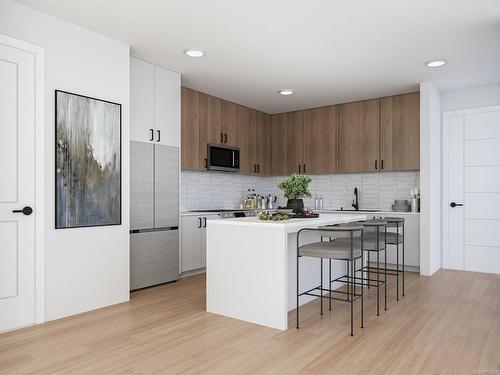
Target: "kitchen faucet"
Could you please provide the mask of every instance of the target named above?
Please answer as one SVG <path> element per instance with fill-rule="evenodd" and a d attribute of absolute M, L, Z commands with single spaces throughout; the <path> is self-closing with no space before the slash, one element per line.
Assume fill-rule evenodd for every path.
<path fill-rule="evenodd" d="M 358 196 L 358 191 L 357 187 L 354 187 L 354 192 L 355 200 L 353 200 L 352 208 L 353 206 L 356 211 L 360 210 L 359 209 Z"/>

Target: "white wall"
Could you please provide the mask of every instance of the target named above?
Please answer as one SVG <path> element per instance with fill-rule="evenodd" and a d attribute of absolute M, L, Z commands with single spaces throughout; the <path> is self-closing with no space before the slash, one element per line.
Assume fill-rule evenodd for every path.
<path fill-rule="evenodd" d="M 46 60 L 46 189 L 46 319 L 50 320 L 125 301 L 129 299 L 129 80 L 129 46 L 18 4 L 9 0 L 0 0 L 0 33 L 45 47 Z M 60 89 L 117 102 L 122 104 L 122 226 L 54 230 L 54 208 L 55 204 L 54 189 L 54 89 Z"/>
<path fill-rule="evenodd" d="M 420 274 L 430 276 L 441 267 L 442 239 L 441 220 L 441 204 L 442 200 L 441 181 L 441 122 L 440 93 L 432 83 L 427 82 L 420 85 L 420 186 L 421 190 L 420 243 L 421 248 L 420 257 Z"/>

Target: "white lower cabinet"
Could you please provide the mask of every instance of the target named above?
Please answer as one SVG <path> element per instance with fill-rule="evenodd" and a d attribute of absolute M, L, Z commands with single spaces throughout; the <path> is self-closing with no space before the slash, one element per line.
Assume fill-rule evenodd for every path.
<path fill-rule="evenodd" d="M 181 217 L 181 272 L 186 272 L 204 268 L 206 265 L 206 230 L 207 220 L 218 218 L 219 214 L 210 214 L 208 215 L 185 215 Z"/>

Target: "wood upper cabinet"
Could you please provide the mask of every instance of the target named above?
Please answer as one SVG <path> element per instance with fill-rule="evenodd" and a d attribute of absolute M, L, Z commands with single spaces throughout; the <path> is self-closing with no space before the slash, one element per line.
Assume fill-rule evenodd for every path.
<path fill-rule="evenodd" d="M 222 100 L 216 97 L 200 93 L 205 99 L 203 103 L 204 107 L 204 126 L 206 129 L 206 143 L 214 144 L 219 144 L 223 143 L 224 139 L 222 125 Z M 206 144 L 205 145 L 206 150 Z"/>
<path fill-rule="evenodd" d="M 303 118 L 303 111 L 297 111 L 295 112 L 290 112 L 286 114 L 286 134 L 287 140 L 286 144 L 287 150 L 287 174 L 298 173 L 304 173 L 303 168 Z"/>
<path fill-rule="evenodd" d="M 181 165 L 182 169 L 195 170 L 199 170 L 204 168 L 204 159 L 206 156 L 206 132 L 203 134 L 205 127 L 201 126 L 201 119 L 203 116 L 200 103 L 203 99 L 199 92 L 186 88 L 182 87 L 181 92 Z M 203 144 L 205 144 L 205 152 L 203 149 Z"/>
<path fill-rule="evenodd" d="M 419 116 L 420 112 L 419 93 L 411 93 L 402 95 L 380 98 L 380 169 L 389 171 L 404 170 L 418 170 L 420 166 L 420 158 L 419 125 L 420 121 Z"/>
<path fill-rule="evenodd" d="M 288 171 L 287 158 L 287 113 L 272 115 L 271 118 L 271 125 L 270 129 L 271 133 L 270 165 L 271 169 L 269 174 L 273 175 L 280 176 L 286 175 Z"/>
<path fill-rule="evenodd" d="M 240 173 L 249 174 L 256 172 L 253 166 L 255 162 L 255 137 L 251 136 L 252 132 L 252 128 L 255 128 L 255 115 L 254 111 L 242 106 L 236 105 L 236 117 L 235 124 L 238 130 L 237 133 L 238 138 L 235 146 L 239 147 L 240 151 Z"/>
<path fill-rule="evenodd" d="M 366 172 L 379 170 L 379 99 L 369 100 L 339 105 L 339 168 L 340 172 Z"/>
<path fill-rule="evenodd" d="M 223 100 L 222 101 L 222 119 L 220 133 L 222 133 L 222 137 L 218 140 L 222 140 L 222 142 L 219 142 L 227 145 L 236 147 L 238 146 L 239 136 L 238 132 L 240 131 L 238 124 L 239 120 L 244 116 L 240 110 L 242 108 L 237 104 Z"/>
<path fill-rule="evenodd" d="M 338 136 L 338 113 L 337 106 L 327 106 L 303 111 L 303 167 L 302 172 L 310 174 L 326 174 L 338 172 L 338 144 L 337 140 Z"/>
<path fill-rule="evenodd" d="M 270 155 L 270 149 L 271 145 L 270 141 L 271 135 L 271 120 L 270 115 L 256 110 L 256 119 L 255 134 L 251 133 L 251 137 L 256 140 L 256 149 L 255 153 L 256 155 L 257 173 L 263 175 L 267 175 L 271 174 Z"/>

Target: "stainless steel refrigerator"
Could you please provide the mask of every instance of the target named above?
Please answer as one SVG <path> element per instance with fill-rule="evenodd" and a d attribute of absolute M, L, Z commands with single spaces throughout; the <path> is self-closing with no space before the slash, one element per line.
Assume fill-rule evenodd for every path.
<path fill-rule="evenodd" d="M 175 147 L 144 142 L 131 141 L 130 150 L 130 276 L 130 289 L 132 290 L 167 282 L 177 280 L 179 276 L 179 148 Z"/>

